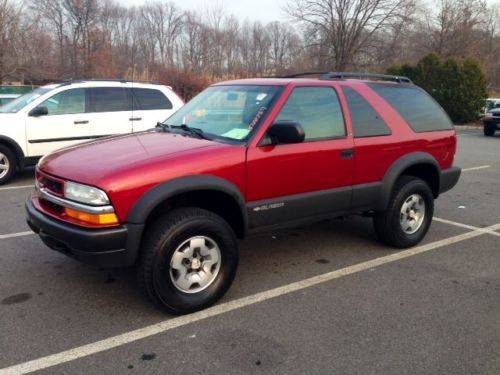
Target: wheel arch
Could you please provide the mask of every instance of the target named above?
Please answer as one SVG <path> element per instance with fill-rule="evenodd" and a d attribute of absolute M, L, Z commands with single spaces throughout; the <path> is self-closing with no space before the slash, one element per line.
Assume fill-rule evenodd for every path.
<path fill-rule="evenodd" d="M 19 167 L 22 167 L 22 165 L 24 158 L 24 153 L 22 149 L 16 141 L 11 138 L 8 137 L 3 135 L 0 135 L 0 145 L 3 145 L 8 148 L 15 154 L 16 158 L 16 162 Z"/>
<path fill-rule="evenodd" d="M 387 208 L 392 192 L 394 186 L 398 178 L 403 175 L 408 175 L 417 177 L 423 180 L 428 184 L 432 191 L 434 198 L 439 196 L 441 182 L 440 181 L 440 168 L 438 163 L 432 155 L 424 152 L 415 152 L 402 157 L 392 164 L 392 165 L 386 173 L 382 181 L 382 190 L 380 204 L 377 206 L 377 210 L 383 210 Z"/>
<path fill-rule="evenodd" d="M 127 218 L 127 222 L 147 225 L 161 215 L 174 208 L 192 206 L 207 209 L 224 218 L 233 229 L 238 238 L 244 238 L 247 232 L 248 222 L 245 200 L 240 190 L 233 184 L 225 179 L 208 175 L 194 175 L 175 179 L 161 184 L 146 192 L 133 207 Z"/>

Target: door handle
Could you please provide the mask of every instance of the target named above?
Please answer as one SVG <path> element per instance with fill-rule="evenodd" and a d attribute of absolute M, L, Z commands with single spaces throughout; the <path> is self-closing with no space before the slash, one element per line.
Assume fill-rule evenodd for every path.
<path fill-rule="evenodd" d="M 87 124 L 90 122 L 87 120 L 83 120 L 79 121 L 74 121 L 74 124 L 78 125 L 81 124 Z"/>
<path fill-rule="evenodd" d="M 129 118 L 129 121 L 139 121 L 143 119 L 139 117 L 138 117 L 134 118 Z"/>
<path fill-rule="evenodd" d="M 344 159 L 349 159 L 353 157 L 354 155 L 354 149 L 344 149 L 346 150 L 341 150 L 341 158 Z"/>

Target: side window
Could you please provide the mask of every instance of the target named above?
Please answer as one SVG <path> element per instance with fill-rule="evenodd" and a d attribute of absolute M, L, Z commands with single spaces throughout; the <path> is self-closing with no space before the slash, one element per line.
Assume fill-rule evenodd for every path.
<path fill-rule="evenodd" d="M 132 103 L 124 88 L 114 87 L 101 87 L 97 88 L 89 88 L 92 103 L 90 112 L 107 112 L 130 111 L 132 110 Z"/>
<path fill-rule="evenodd" d="M 392 106 L 405 120 L 412 129 L 416 132 L 421 132 L 452 129 L 452 124 L 449 118 L 445 112 L 433 98 L 423 90 L 414 86 L 408 86 L 389 84 L 368 84 L 372 89 Z"/>
<path fill-rule="evenodd" d="M 164 110 L 173 108 L 172 104 L 168 98 L 159 90 L 154 89 L 150 89 L 134 88 L 132 91 L 140 109 L 145 110 Z"/>
<path fill-rule="evenodd" d="M 81 88 L 76 89 L 70 89 L 59 93 L 51 97 L 43 102 L 38 106 L 43 106 L 47 107 L 48 111 L 48 115 L 57 115 L 74 114 L 85 113 L 86 105 L 86 100 L 85 89 Z"/>
<path fill-rule="evenodd" d="M 384 121 L 371 105 L 358 93 L 354 90 L 348 87 L 343 87 L 343 89 L 348 105 L 351 117 L 353 129 L 354 137 L 360 138 L 361 137 L 369 137 L 390 135 L 391 131 Z"/>
<path fill-rule="evenodd" d="M 305 133 L 305 140 L 307 141 L 336 138 L 345 136 L 345 128 L 343 115 L 337 95 L 333 88 L 327 87 L 299 87 L 294 90 L 281 110 L 276 121 L 297 121 L 303 126 Z"/>

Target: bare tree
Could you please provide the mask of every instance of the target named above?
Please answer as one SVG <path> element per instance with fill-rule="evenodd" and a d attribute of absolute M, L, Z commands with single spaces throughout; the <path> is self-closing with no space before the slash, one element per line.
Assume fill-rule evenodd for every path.
<path fill-rule="evenodd" d="M 187 11 L 171 2 L 160 0 L 152 0 L 138 7 L 128 7 L 116 0 L 0 0 L 0 77 L 24 78 L 42 82 L 66 78 L 105 77 L 118 77 L 150 79 L 182 70 L 179 74 L 207 79 L 222 79 L 239 76 L 279 74 L 289 71 L 319 70 L 332 69 L 340 70 L 383 71 L 390 65 L 416 61 L 429 52 L 434 52 L 443 57 L 474 58 L 480 62 L 492 84 L 500 85 L 500 21 L 498 7 L 484 0 L 435 0 L 432 6 L 425 7 L 424 0 L 288 0 L 287 12 L 295 23 L 272 22 L 268 24 L 240 20 L 219 6 Z"/>
<path fill-rule="evenodd" d="M 186 12 L 184 19 L 184 30 L 181 43 L 182 59 L 184 69 L 197 73 L 201 73 L 203 66 L 203 62 L 206 60 L 208 52 L 208 41 L 207 28 L 203 23 L 198 14 L 194 12 Z"/>
<path fill-rule="evenodd" d="M 268 24 L 266 28 L 270 41 L 270 63 L 275 73 L 279 73 L 290 68 L 294 53 L 298 50 L 295 48 L 298 37 L 293 31 L 290 25 L 277 21 L 275 21 Z"/>
<path fill-rule="evenodd" d="M 66 19 L 65 15 L 65 11 L 62 0 L 44 0 L 46 1 L 31 0 L 31 8 L 40 15 L 52 31 L 57 41 L 58 55 L 58 59 L 57 63 L 59 76 L 63 76 L 65 72 L 64 44 L 66 35 L 65 34 Z"/>
<path fill-rule="evenodd" d="M 321 46 L 321 52 L 327 60 L 331 61 L 332 67 L 336 70 L 343 70 L 353 63 L 357 53 L 370 43 L 375 33 L 390 26 L 393 22 L 401 17 L 400 11 L 406 0 L 291 0 L 286 9 L 287 13 L 294 19 L 304 24 L 309 35 L 309 44 Z"/>
<path fill-rule="evenodd" d="M 460 57 L 466 57 L 473 54 L 473 49 L 478 45 L 474 43 L 476 31 L 480 26 L 485 24 L 488 11 L 487 3 L 483 0 L 439 0 L 437 4 L 438 11 L 434 17 L 429 17 L 428 33 L 429 37 L 425 39 L 429 44 L 429 49 L 445 57 L 457 56 Z"/>
<path fill-rule="evenodd" d="M 149 35 L 154 39 L 159 50 L 160 62 L 163 65 L 174 65 L 174 44 L 181 31 L 182 23 L 182 13 L 174 3 L 168 2 L 159 2 L 148 3 L 140 9 L 145 28 L 149 30 Z"/>
<path fill-rule="evenodd" d="M 22 9 L 9 0 L 0 0 L 0 82 L 7 77 L 8 77 L 15 73 L 20 67 L 16 58 L 16 42 L 19 38 L 20 28 L 20 20 Z"/>

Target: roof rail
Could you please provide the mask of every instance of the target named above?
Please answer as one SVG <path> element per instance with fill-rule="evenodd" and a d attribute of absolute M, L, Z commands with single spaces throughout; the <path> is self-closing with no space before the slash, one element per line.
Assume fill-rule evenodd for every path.
<path fill-rule="evenodd" d="M 387 81 L 391 81 L 399 83 L 413 83 L 408 77 L 392 75 L 377 74 L 369 73 L 363 73 L 341 72 L 330 72 L 322 75 L 319 79 L 329 80 L 333 80 L 337 79 L 340 80 L 352 78 L 369 79 L 374 80 Z"/>
<path fill-rule="evenodd" d="M 274 77 L 277 78 L 297 78 L 311 76 L 315 75 L 318 76 L 322 76 L 326 74 L 329 74 L 329 72 L 321 71 L 323 72 L 307 72 L 292 74 L 280 76 Z"/>
<path fill-rule="evenodd" d="M 61 81 L 58 86 L 60 87 L 73 84 L 88 82 L 111 82 L 130 83 L 151 84 L 158 84 L 158 83 L 151 81 L 140 81 L 136 80 L 118 79 L 83 79 L 73 80 L 68 80 Z"/>
<path fill-rule="evenodd" d="M 402 76 L 390 75 L 367 73 L 339 72 L 303 72 L 305 73 L 300 73 L 276 77 L 279 78 L 297 78 L 311 76 L 317 76 L 321 80 L 342 80 L 352 78 L 369 79 L 373 80 L 386 81 L 390 81 L 400 83 L 412 83 L 410 78 Z"/>

